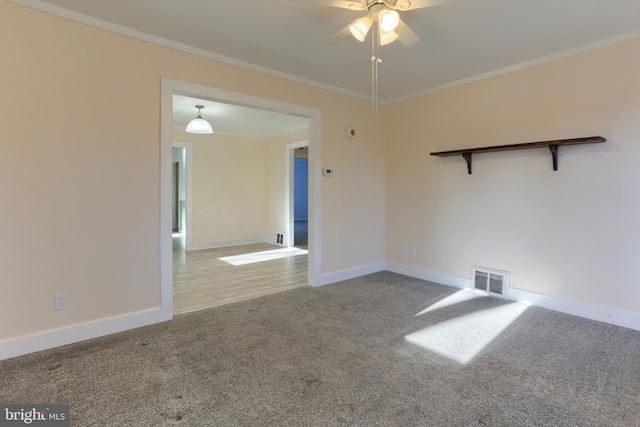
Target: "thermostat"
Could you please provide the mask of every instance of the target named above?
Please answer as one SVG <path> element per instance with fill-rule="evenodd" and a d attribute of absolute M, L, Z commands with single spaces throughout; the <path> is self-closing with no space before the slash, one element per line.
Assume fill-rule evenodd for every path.
<path fill-rule="evenodd" d="M 333 176 L 333 169 L 329 168 L 324 168 L 323 171 L 323 175 L 327 177 L 329 177 Z"/>

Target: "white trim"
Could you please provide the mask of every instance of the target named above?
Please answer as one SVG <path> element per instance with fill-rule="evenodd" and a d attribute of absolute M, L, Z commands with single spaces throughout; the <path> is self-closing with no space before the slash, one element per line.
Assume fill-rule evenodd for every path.
<path fill-rule="evenodd" d="M 488 72 L 452 82 L 447 83 L 403 96 L 391 99 L 386 101 L 387 104 L 392 104 L 425 95 L 449 89 L 487 79 L 522 70 L 577 55 L 595 50 L 640 37 L 640 30 L 635 30 L 630 32 L 605 39 L 542 57 Z"/>
<path fill-rule="evenodd" d="M 537 293 L 519 289 L 510 288 L 510 299 L 512 300 L 530 303 L 533 305 L 552 310 L 572 315 L 640 331 L 640 313 L 635 313 L 609 307 L 575 301 Z"/>
<path fill-rule="evenodd" d="M 276 237 L 268 236 L 270 237 L 265 237 L 263 241 L 266 243 L 281 247 L 288 247 L 284 244 L 281 244 L 277 243 L 277 241 Z M 282 235 L 283 233 L 286 237 L 286 233 L 282 232 Z"/>
<path fill-rule="evenodd" d="M 171 231 L 171 207 L 172 203 L 171 196 L 171 182 L 172 174 L 171 167 L 173 156 L 172 122 L 173 100 L 170 81 L 161 80 L 161 105 L 160 111 L 161 115 L 160 126 L 161 134 L 159 159 L 160 167 L 159 185 L 160 195 L 159 213 L 160 219 L 159 235 L 160 243 L 160 283 L 161 305 L 162 309 L 173 313 L 173 244 Z M 163 118 L 169 117 L 168 121 Z"/>
<path fill-rule="evenodd" d="M 640 331 L 640 313 L 636 313 L 613 308 L 575 301 L 532 292 L 510 287 L 510 300 L 524 302 L 540 307 L 584 318 Z M 471 280 L 421 268 L 388 262 L 387 270 L 408 276 L 458 288 L 471 288 Z"/>
<path fill-rule="evenodd" d="M 382 262 L 371 264 L 324 274 L 322 275 L 321 280 L 314 284 L 313 286 L 322 286 L 371 274 L 386 270 L 386 263 Z"/>
<path fill-rule="evenodd" d="M 421 268 L 397 263 L 387 262 L 387 270 L 392 272 L 441 284 L 458 288 L 469 288 L 470 290 L 472 284 L 470 279 L 449 275 Z"/>
<path fill-rule="evenodd" d="M 309 119 L 309 133 L 308 137 L 309 179 L 308 183 L 309 187 L 308 193 L 309 201 L 308 211 L 309 217 L 308 240 L 308 246 L 310 254 L 308 258 L 309 280 L 309 284 L 313 286 L 320 282 L 322 271 L 322 259 L 321 255 L 322 245 L 322 220 L 321 216 L 322 208 L 322 192 L 321 187 L 322 181 L 322 157 L 321 152 L 322 144 L 321 123 L 322 123 L 320 110 L 316 110 L 315 116 Z"/>
<path fill-rule="evenodd" d="M 191 250 L 201 250 L 218 248 L 244 245 L 260 243 L 271 243 L 270 239 L 266 237 L 253 237 L 255 238 L 250 238 L 234 239 L 217 241 L 207 242 L 199 242 L 191 244 Z M 272 240 L 275 242 L 275 239 Z"/>
<path fill-rule="evenodd" d="M 154 324 L 172 319 L 173 315 L 160 308 L 156 308 L 133 313 L 89 322 L 14 338 L 0 342 L 0 360 L 11 358 L 82 341 Z"/>
<path fill-rule="evenodd" d="M 96 18 L 37 0 L 9 0 L 10 2 L 33 9 L 88 25 L 111 32 L 158 45 L 226 64 L 243 68 L 276 77 L 285 79 L 364 100 L 370 100 L 370 95 L 365 95 L 351 90 L 301 77 L 281 71 L 258 65 L 226 56 L 154 35 L 150 34 Z M 384 104 L 384 100 L 379 103 Z"/>
<path fill-rule="evenodd" d="M 172 301 L 172 243 L 170 234 L 161 231 L 171 229 L 171 157 L 166 157 L 165 152 L 171 156 L 172 136 L 172 110 L 173 94 L 179 94 L 206 99 L 305 117 L 309 119 L 309 134 L 308 138 L 310 170 L 315 171 L 309 175 L 309 217 L 311 226 L 309 233 L 308 283 L 312 285 L 319 282 L 321 277 L 321 182 L 320 178 L 321 168 L 321 111 L 318 109 L 240 93 L 176 80 L 163 77 L 161 95 L 161 160 L 160 171 L 161 193 L 161 226 L 160 230 L 162 271 L 161 278 L 162 298 Z"/>

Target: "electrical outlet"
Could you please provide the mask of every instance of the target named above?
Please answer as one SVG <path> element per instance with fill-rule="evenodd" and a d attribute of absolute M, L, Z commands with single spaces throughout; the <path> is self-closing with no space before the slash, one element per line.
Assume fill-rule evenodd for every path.
<path fill-rule="evenodd" d="M 412 258 L 416 258 L 416 250 L 415 248 L 411 248 L 409 252 L 410 257 Z"/>
<path fill-rule="evenodd" d="M 56 311 L 69 309 L 68 308 L 69 303 L 68 296 L 68 292 L 63 292 L 59 293 L 56 293 L 55 298 L 55 309 Z"/>

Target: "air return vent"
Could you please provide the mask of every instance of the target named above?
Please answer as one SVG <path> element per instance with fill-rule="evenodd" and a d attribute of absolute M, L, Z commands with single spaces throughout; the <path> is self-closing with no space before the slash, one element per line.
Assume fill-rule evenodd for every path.
<path fill-rule="evenodd" d="M 474 290 L 480 291 L 489 295 L 507 299 L 509 299 L 509 273 L 504 271 L 489 269 L 482 267 L 473 266 L 472 285 Z"/>

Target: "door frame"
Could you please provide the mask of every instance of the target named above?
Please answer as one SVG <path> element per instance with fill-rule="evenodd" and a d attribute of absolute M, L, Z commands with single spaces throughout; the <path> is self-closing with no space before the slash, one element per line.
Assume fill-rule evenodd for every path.
<path fill-rule="evenodd" d="M 309 146 L 309 140 L 305 140 L 286 145 L 286 153 L 287 159 L 286 163 L 287 167 L 286 174 L 286 184 L 287 188 L 286 199 L 286 225 L 287 247 L 294 247 L 294 231 L 295 227 L 294 222 L 295 222 L 294 205 L 295 200 L 294 193 L 295 188 L 294 179 L 294 171 L 295 169 L 294 162 L 295 154 L 294 156 L 295 149 Z M 308 174 L 310 178 L 311 169 L 309 168 Z"/>
<path fill-rule="evenodd" d="M 304 117 L 309 121 L 309 234 L 308 283 L 313 286 L 321 285 L 322 260 L 321 255 L 321 147 L 322 143 L 321 132 L 321 111 L 318 109 L 206 86 L 163 77 L 161 81 L 161 106 L 160 171 L 159 175 L 160 185 L 160 261 L 161 309 L 165 314 L 173 313 L 172 254 L 171 219 L 171 177 L 173 126 L 173 94 L 195 97 Z"/>

